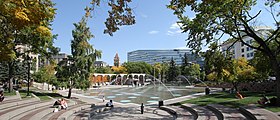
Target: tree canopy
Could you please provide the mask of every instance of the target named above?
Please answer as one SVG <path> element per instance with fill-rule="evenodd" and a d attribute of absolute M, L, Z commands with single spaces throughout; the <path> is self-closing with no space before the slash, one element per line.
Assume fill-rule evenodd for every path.
<path fill-rule="evenodd" d="M 174 11 L 174 14 L 178 17 L 181 28 L 184 32 L 188 33 L 187 46 L 191 48 L 196 51 L 200 51 L 203 45 L 211 43 L 216 42 L 221 39 L 224 34 L 228 35 L 235 40 L 233 43 L 240 42 L 245 45 L 261 52 L 268 57 L 272 68 L 275 74 L 277 81 L 277 95 L 278 101 L 280 101 L 280 62 L 279 58 L 280 52 L 280 42 L 279 37 L 280 33 L 279 8 L 280 0 L 268 0 L 262 3 L 258 1 L 254 0 L 212 0 L 205 0 L 201 1 L 189 0 L 185 1 L 181 0 L 171 0 L 168 8 Z M 261 34 L 256 27 L 256 23 L 260 15 L 264 10 L 269 12 L 274 23 L 274 29 L 270 31 L 270 34 Z M 257 13 L 252 13 L 252 8 L 258 4 L 264 4 L 264 9 L 260 9 Z M 249 39 L 253 39 L 256 43 L 253 45 L 245 42 Z M 194 12 L 194 17 L 186 15 L 187 10 Z M 271 47 L 270 44 L 275 44 L 275 47 Z"/>
<path fill-rule="evenodd" d="M 20 44 L 24 44 L 29 46 L 34 52 L 38 53 L 40 51 L 47 50 L 46 48 L 51 47 L 48 45 L 52 45 L 52 35 L 50 27 L 50 24 L 54 18 L 55 14 L 55 10 L 54 5 L 51 0 L 39 0 L 41 1 L 35 0 L 0 0 L 0 12 L 1 10 L 0 17 L 0 54 L 1 56 L 0 61 L 9 61 L 13 60 L 17 58 L 16 53 L 15 46 Z"/>

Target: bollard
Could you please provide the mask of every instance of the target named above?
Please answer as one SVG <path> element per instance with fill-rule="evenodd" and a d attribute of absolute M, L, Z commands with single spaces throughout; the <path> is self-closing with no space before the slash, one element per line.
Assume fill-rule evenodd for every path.
<path fill-rule="evenodd" d="M 164 105 L 163 102 L 163 100 L 160 100 L 158 106 L 160 107 Z"/>
<path fill-rule="evenodd" d="M 144 108 L 143 102 L 141 105 L 141 114 L 143 114 Z"/>
<path fill-rule="evenodd" d="M 205 88 L 205 94 L 208 95 L 210 94 L 210 90 L 208 86 Z"/>

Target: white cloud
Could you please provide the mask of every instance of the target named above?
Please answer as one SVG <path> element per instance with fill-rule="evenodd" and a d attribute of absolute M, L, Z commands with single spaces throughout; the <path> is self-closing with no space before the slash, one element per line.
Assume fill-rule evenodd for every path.
<path fill-rule="evenodd" d="M 155 34 L 159 33 L 159 31 L 153 30 L 147 33 L 151 34 Z"/>
<path fill-rule="evenodd" d="M 169 29 L 166 34 L 170 36 L 172 36 L 182 33 L 182 30 L 180 28 L 181 24 L 179 23 L 173 23 L 169 28 Z"/>
<path fill-rule="evenodd" d="M 141 17 L 145 18 L 149 18 L 148 17 L 146 14 L 141 13 Z"/>
<path fill-rule="evenodd" d="M 177 23 L 174 23 L 168 28 L 173 29 L 179 29 L 179 27 Z"/>

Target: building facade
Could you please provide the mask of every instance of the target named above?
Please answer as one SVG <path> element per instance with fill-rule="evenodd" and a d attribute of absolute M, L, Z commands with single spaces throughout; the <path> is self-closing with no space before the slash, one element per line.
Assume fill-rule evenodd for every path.
<path fill-rule="evenodd" d="M 32 62 L 31 63 L 31 68 L 30 72 L 33 73 L 38 71 L 39 67 L 39 55 L 37 54 L 31 53 L 27 53 L 28 56 Z M 22 53 L 26 53 L 26 50 L 27 52 L 30 48 L 26 45 L 18 45 L 15 47 L 17 50 L 17 52 Z M 19 61 L 23 61 L 25 59 L 21 57 L 17 59 L 21 60 Z"/>
<path fill-rule="evenodd" d="M 235 42 L 235 44 L 233 40 L 228 40 L 226 41 L 220 45 L 222 51 L 224 54 L 227 50 L 228 51 L 232 53 L 232 58 L 237 59 L 241 57 L 243 57 L 247 59 L 248 60 L 252 59 L 254 56 L 255 50 L 252 48 L 247 46 L 239 41 Z M 268 33 L 271 28 L 269 27 L 255 27 L 254 29 L 258 35 L 262 36 L 262 37 L 266 38 L 269 33 Z M 247 37 L 243 37 L 243 41 L 250 45 L 254 44 L 254 42 L 253 38 L 246 36 Z"/>
<path fill-rule="evenodd" d="M 108 64 L 106 62 L 102 61 L 95 61 L 94 64 L 94 66 L 99 68 L 108 66 Z"/>
<path fill-rule="evenodd" d="M 53 55 L 52 58 L 56 64 L 57 63 L 58 63 L 63 60 L 67 59 L 68 54 L 64 53 L 60 53 L 56 55 Z M 43 61 L 42 58 L 38 58 L 40 59 L 40 67 L 41 67 L 45 65 L 49 65 L 50 63 L 50 61 L 48 60 Z"/>
<path fill-rule="evenodd" d="M 194 63 L 199 63 L 202 67 L 204 63 L 202 58 L 197 56 L 198 55 L 192 54 L 192 52 L 188 49 L 169 49 L 167 50 L 138 50 L 130 52 L 128 52 L 127 56 L 128 60 L 126 61 L 131 62 L 145 62 L 152 65 L 156 63 L 164 63 L 162 62 L 169 63 L 173 57 L 174 62 L 175 60 L 176 65 L 182 65 L 182 60 L 186 52 L 188 59 L 189 62 Z"/>

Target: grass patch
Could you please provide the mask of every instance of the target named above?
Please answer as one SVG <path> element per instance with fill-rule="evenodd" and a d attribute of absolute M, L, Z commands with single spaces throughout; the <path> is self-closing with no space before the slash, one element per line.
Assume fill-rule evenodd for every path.
<path fill-rule="evenodd" d="M 230 107 L 236 108 L 241 106 L 245 106 L 249 104 L 257 104 L 257 101 L 261 98 L 263 93 L 257 92 L 244 92 L 240 93 L 244 96 L 244 99 L 237 99 L 235 96 L 235 94 L 232 94 L 224 92 L 218 92 L 220 93 L 216 93 L 208 95 L 207 95 L 192 99 L 181 102 L 180 104 L 188 103 L 195 104 L 202 106 L 205 106 L 209 104 L 219 104 Z M 280 112 L 280 107 L 270 106 L 265 106 L 264 108 L 273 112 Z M 275 97 L 275 93 L 269 93 L 265 95 L 270 98 Z M 260 104 L 259 106 L 261 107 Z"/>
<path fill-rule="evenodd" d="M 36 92 L 32 91 L 33 94 L 40 98 L 41 101 L 45 101 L 50 100 L 52 99 L 50 98 L 46 95 L 44 93 Z"/>
<path fill-rule="evenodd" d="M 31 96 L 27 96 L 27 91 L 25 90 L 19 90 L 20 95 L 22 99 L 25 99 L 32 98 L 31 93 L 31 91 L 29 91 L 29 95 Z"/>
<path fill-rule="evenodd" d="M 14 90 L 9 93 L 8 91 L 4 91 L 4 96 L 12 96 L 16 95 L 16 92 Z"/>
<path fill-rule="evenodd" d="M 50 100 L 52 99 L 49 97 L 58 98 L 64 97 L 57 93 L 49 93 L 45 91 L 32 87 L 30 87 L 30 94 L 32 93 L 38 97 L 39 97 L 41 101 L 45 101 Z M 19 91 L 22 98 L 31 98 L 27 96 L 27 91 L 25 90 L 21 90 Z"/>

